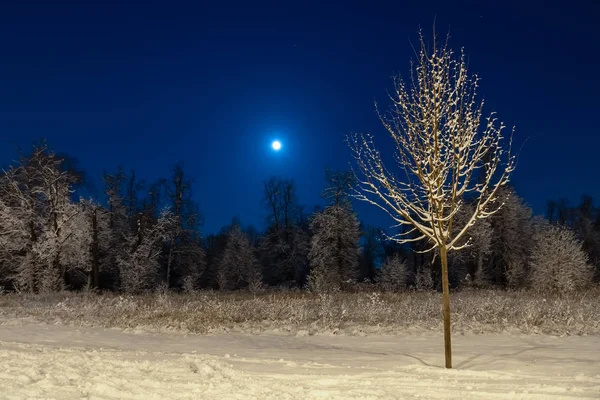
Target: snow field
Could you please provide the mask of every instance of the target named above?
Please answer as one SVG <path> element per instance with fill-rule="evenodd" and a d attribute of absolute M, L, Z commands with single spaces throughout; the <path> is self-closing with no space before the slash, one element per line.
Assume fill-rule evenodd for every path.
<path fill-rule="evenodd" d="M 350 399 L 553 399 L 600 398 L 600 365 L 599 361 L 600 336 L 555 337 L 551 336 L 471 335 L 454 337 L 454 370 L 443 369 L 442 335 L 378 336 L 363 337 L 263 335 L 232 334 L 208 336 L 173 334 L 126 333 L 116 329 L 84 328 L 24 323 L 0 326 L 0 399 Z"/>

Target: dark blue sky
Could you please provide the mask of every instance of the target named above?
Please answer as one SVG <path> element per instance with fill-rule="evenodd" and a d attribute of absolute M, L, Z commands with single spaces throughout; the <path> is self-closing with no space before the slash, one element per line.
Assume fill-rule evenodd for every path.
<path fill-rule="evenodd" d="M 471 69 L 482 77 L 480 93 L 486 97 L 487 111 L 495 110 L 508 125 L 515 124 L 518 144 L 527 138 L 514 179 L 517 191 L 540 214 L 549 198 L 567 197 L 575 203 L 584 192 L 600 198 L 599 172 L 600 60 L 600 4 L 592 0 L 557 3 L 521 1 L 427 2 L 253 2 L 59 2 L 3 2 L 0 8 L 0 162 L 3 166 L 16 157 L 18 147 L 28 150 L 33 142 L 44 136 L 55 150 L 75 156 L 91 177 L 99 177 L 103 169 L 114 170 L 120 163 L 150 181 L 169 174 L 172 166 L 181 159 L 195 181 L 194 194 L 205 216 L 205 231 L 213 232 L 236 216 L 261 228 L 265 213 L 260 203 L 263 180 L 272 174 L 296 179 L 300 203 L 310 206 L 319 202 L 324 182 L 324 168 L 346 169 L 350 154 L 342 139 L 350 132 L 372 132 L 385 144 L 384 133 L 374 112 L 373 100 L 385 101 L 394 71 L 406 74 L 419 25 L 428 35 L 435 15 L 440 33 L 450 27 L 452 48 L 466 47 Z M 388 225 L 384 215 L 361 204 L 357 209 L 365 223 Z M 273 137 L 283 140 L 284 150 L 275 155 L 268 146 Z"/>

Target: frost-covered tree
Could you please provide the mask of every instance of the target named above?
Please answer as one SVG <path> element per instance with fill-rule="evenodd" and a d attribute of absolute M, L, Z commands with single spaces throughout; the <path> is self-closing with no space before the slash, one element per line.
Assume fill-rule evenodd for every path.
<path fill-rule="evenodd" d="M 15 286 L 15 274 L 19 272 L 21 279 L 20 284 L 23 289 L 33 291 L 35 278 L 36 268 L 31 250 L 38 231 L 38 219 L 28 197 L 19 190 L 12 177 L 13 170 L 9 170 L 0 177 L 0 280 L 3 285 Z"/>
<path fill-rule="evenodd" d="M 81 199 L 75 206 L 79 209 L 68 226 L 69 232 L 69 238 L 64 247 L 62 256 L 67 264 L 69 270 L 75 273 L 79 281 L 93 288 L 100 288 L 100 274 L 107 272 L 113 268 L 112 260 L 107 257 L 112 252 L 112 232 L 110 228 L 110 220 L 107 210 L 92 200 Z"/>
<path fill-rule="evenodd" d="M 493 113 L 484 118 L 482 101 L 477 100 L 478 77 L 468 74 L 465 56 L 463 51 L 457 59 L 446 43 L 437 43 L 434 32 L 434 42 L 429 48 L 421 34 L 421 46 L 408 84 L 400 78 L 394 79 L 394 89 L 390 95 L 392 107 L 388 114 L 380 115 L 383 125 L 393 140 L 397 166 L 404 175 L 403 179 L 386 167 L 370 135 L 352 135 L 348 141 L 357 165 L 357 178 L 356 197 L 382 209 L 398 224 L 413 227 L 393 236 L 399 243 L 426 240 L 431 244 L 428 250 L 439 252 L 443 293 L 444 334 L 446 367 L 451 368 L 450 310 L 447 254 L 468 245 L 460 242 L 478 221 L 494 214 L 502 206 L 502 199 L 497 198 L 499 189 L 508 182 L 516 160 L 504 146 L 504 126 Z M 474 211 L 461 231 L 453 232 L 454 217 L 465 204 L 466 195 L 474 199 Z"/>
<path fill-rule="evenodd" d="M 217 271 L 217 279 L 220 290 L 225 290 L 236 289 L 246 287 L 254 293 L 262 289 L 262 276 L 260 266 L 255 255 L 255 251 L 246 235 L 242 230 L 238 224 L 234 224 L 230 230 L 227 239 L 227 243 Z"/>
<path fill-rule="evenodd" d="M 69 204 L 72 209 L 70 213 L 71 217 L 69 221 L 63 225 L 62 229 L 66 237 L 61 247 L 57 262 L 64 266 L 65 269 L 71 273 L 71 282 L 74 287 L 80 282 L 86 282 L 90 278 L 92 271 L 92 243 L 94 236 L 88 205 L 82 201 L 78 203 Z"/>
<path fill-rule="evenodd" d="M 509 287 L 514 288 L 522 287 L 526 284 L 527 272 L 527 261 L 533 244 L 532 239 L 533 232 L 532 211 L 515 192 L 512 188 L 507 186 L 500 189 L 499 196 L 504 199 L 504 206 L 489 219 L 492 230 L 490 254 L 488 260 L 490 277 L 498 284 L 505 284 Z"/>
<path fill-rule="evenodd" d="M 589 257 L 591 263 L 595 268 L 595 276 L 600 279 L 600 209 L 595 207 L 591 196 L 582 196 L 581 202 L 576 208 L 571 211 L 573 221 L 569 224 L 583 242 L 583 248 Z"/>
<path fill-rule="evenodd" d="M 175 221 L 172 213 L 168 210 L 163 210 L 159 216 L 156 222 L 151 224 L 144 220 L 142 215 L 139 215 L 137 231 L 124 237 L 124 245 L 120 253 L 117 257 L 117 263 L 119 270 L 122 290 L 132 293 L 137 293 L 146 290 L 151 289 L 157 281 L 160 273 L 160 258 L 164 244 L 171 240 L 171 235 Z"/>
<path fill-rule="evenodd" d="M 489 280 L 489 271 L 484 270 L 485 263 L 491 252 L 491 246 L 493 231 L 489 219 L 483 219 L 473 226 L 463 238 L 462 244 L 470 242 L 469 246 L 465 247 L 459 251 L 454 252 L 451 257 L 452 263 L 452 267 L 449 273 L 454 275 L 455 278 L 460 280 L 465 279 L 468 274 L 470 281 L 481 284 Z M 462 230 L 475 211 L 474 207 L 471 203 L 467 203 L 456 213 L 453 226 L 454 234 Z"/>
<path fill-rule="evenodd" d="M 359 223 L 355 215 L 349 207 L 340 205 L 331 205 L 322 212 L 314 214 L 311 223 L 311 230 L 313 234 L 309 256 L 310 267 L 309 286 L 312 290 L 321 291 L 339 290 L 343 281 L 357 279 L 360 250 L 359 244 L 360 236 Z"/>
<path fill-rule="evenodd" d="M 205 268 L 205 253 L 200 244 L 200 237 L 199 228 L 201 217 L 196 204 L 191 197 L 191 181 L 185 177 L 182 163 L 175 165 L 170 181 L 165 181 L 165 186 L 167 197 L 170 202 L 175 222 L 168 247 L 165 278 L 168 286 L 172 280 L 173 274 L 181 285 L 186 280 L 188 286 L 196 286 L 199 279 Z"/>
<path fill-rule="evenodd" d="M 400 255 L 397 254 L 387 258 L 381 269 L 378 279 L 379 284 L 383 290 L 395 292 L 403 290 L 406 284 L 406 274 L 407 274 L 405 262 L 401 259 Z"/>
<path fill-rule="evenodd" d="M 593 267 L 589 265 L 587 256 L 582 247 L 582 243 L 573 231 L 563 226 L 545 224 L 534 236 L 534 245 L 531 253 L 530 266 L 530 280 L 531 286 L 534 290 L 546 293 L 557 292 L 561 293 L 574 291 L 585 287 L 592 282 L 593 274 Z"/>
<path fill-rule="evenodd" d="M 313 215 L 310 225 L 312 236 L 309 255 L 310 272 L 308 283 L 312 291 L 324 291 L 339 290 L 343 282 L 359 278 L 360 246 L 359 242 L 361 233 L 360 225 L 352 209 L 352 205 L 348 198 L 348 194 L 354 182 L 354 177 L 352 173 L 344 171 L 334 172 L 327 169 L 326 174 L 327 186 L 321 195 L 330 202 L 330 206 L 326 207 L 322 212 L 317 212 Z"/>
<path fill-rule="evenodd" d="M 17 289 L 34 292 L 59 290 L 69 285 L 69 257 L 62 252 L 73 240 L 73 233 L 77 228 L 74 218 L 79 214 L 80 210 L 71 200 L 72 188 L 79 181 L 79 177 L 70 171 L 63 156 L 59 156 L 43 145 L 35 147 L 30 156 L 21 156 L 19 164 L 10 167 L 2 176 L 2 194 L 4 214 L 12 214 L 12 221 L 15 217 L 23 220 L 18 226 L 13 225 L 11 230 L 0 233 L 8 242 L 17 238 L 24 239 L 17 253 L 12 252 L 13 262 L 13 284 Z M 12 246 L 6 243 L 6 250 Z"/>
<path fill-rule="evenodd" d="M 119 167 L 115 173 L 109 173 L 105 172 L 102 179 L 104 186 L 104 193 L 107 206 L 106 213 L 108 218 L 110 234 L 110 244 L 106 254 L 106 260 L 108 267 L 106 272 L 110 279 L 110 286 L 114 289 L 118 288 L 120 279 L 119 274 L 119 269 L 117 263 L 117 258 L 119 254 L 126 250 L 124 248 L 126 242 L 125 238 L 129 236 L 136 225 L 132 223 L 133 217 L 130 218 L 123 193 L 127 177 L 123 171 L 122 167 Z"/>
<path fill-rule="evenodd" d="M 600 281 L 600 208 L 594 206 L 593 198 L 588 195 L 584 195 L 577 206 L 571 207 L 566 199 L 562 199 L 548 202 L 547 217 L 550 222 L 556 222 L 560 225 L 570 227 L 583 242 L 583 248 L 589 257 L 591 263 L 595 268 L 595 276 Z"/>

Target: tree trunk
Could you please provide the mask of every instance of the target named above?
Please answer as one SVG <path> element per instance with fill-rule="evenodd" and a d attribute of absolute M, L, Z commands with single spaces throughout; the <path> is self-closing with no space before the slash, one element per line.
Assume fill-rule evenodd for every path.
<path fill-rule="evenodd" d="M 30 284 L 29 289 L 30 293 L 35 293 L 37 290 L 39 285 L 38 283 L 39 277 L 37 277 L 37 272 L 35 268 L 28 277 L 30 280 Z M 32 218 L 29 223 L 30 233 L 30 240 L 31 246 L 32 248 L 37 240 L 37 234 L 35 228 L 35 223 Z M 30 263 L 33 263 L 33 260 L 29 260 Z"/>
<path fill-rule="evenodd" d="M 170 287 L 171 272 L 173 257 L 175 242 L 173 238 L 170 243 L 168 259 L 167 265 L 166 278 L 167 287 Z"/>
<path fill-rule="evenodd" d="M 97 208 L 94 208 L 92 215 L 92 244 L 91 248 L 92 258 L 91 284 L 92 288 L 99 289 L 99 256 L 99 232 L 97 216 Z"/>
<path fill-rule="evenodd" d="M 484 259 L 484 255 L 482 251 L 479 251 L 478 254 L 477 263 L 477 267 L 473 281 L 474 282 L 480 285 L 484 283 L 483 270 Z"/>
<path fill-rule="evenodd" d="M 445 246 L 440 246 L 440 255 L 442 267 L 442 277 L 443 299 L 443 308 L 444 330 L 445 363 L 445 367 L 449 369 L 452 368 L 451 336 L 450 323 L 450 307 L 449 288 L 448 271 L 447 250 Z"/>

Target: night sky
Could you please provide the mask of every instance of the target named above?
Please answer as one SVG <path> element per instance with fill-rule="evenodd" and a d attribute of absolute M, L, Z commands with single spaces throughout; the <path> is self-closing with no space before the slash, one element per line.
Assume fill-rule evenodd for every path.
<path fill-rule="evenodd" d="M 262 229 L 266 213 L 261 204 L 262 182 L 272 174 L 295 179 L 300 203 L 310 208 L 321 201 L 325 167 L 347 169 L 351 154 L 343 141 L 346 133 L 372 132 L 380 144 L 388 143 L 374 110 L 374 99 L 384 105 L 393 72 L 407 74 L 419 26 L 428 36 L 435 16 L 438 32 L 451 31 L 451 46 L 456 50 L 463 46 L 469 56 L 469 68 L 482 77 L 480 92 L 485 96 L 488 111 L 496 110 L 507 125 L 515 125 L 518 147 L 526 140 L 513 181 L 517 191 L 537 213 L 544 213 L 546 200 L 565 197 L 575 204 L 584 192 L 600 199 L 598 179 L 600 138 L 597 121 L 600 114 L 600 3 L 592 0 L 563 2 L 561 7 L 526 1 L 471 2 L 419 1 L 317 3 L 276 1 L 272 3 L 240 2 L 60 2 L 60 6 L 23 1 L 3 2 L 0 8 L 0 165 L 5 166 L 16 157 L 19 148 L 29 151 L 33 142 L 45 137 L 54 150 L 75 156 L 93 181 L 90 192 L 101 194 L 100 174 L 121 164 L 149 181 L 169 175 L 172 166 L 181 159 L 194 182 L 194 195 L 205 217 L 204 232 L 215 232 L 235 216 Z M 357 204 L 360 219 L 372 225 L 390 225 L 381 211 Z M 269 144 L 274 139 L 282 140 L 283 150 L 275 154 Z"/>

